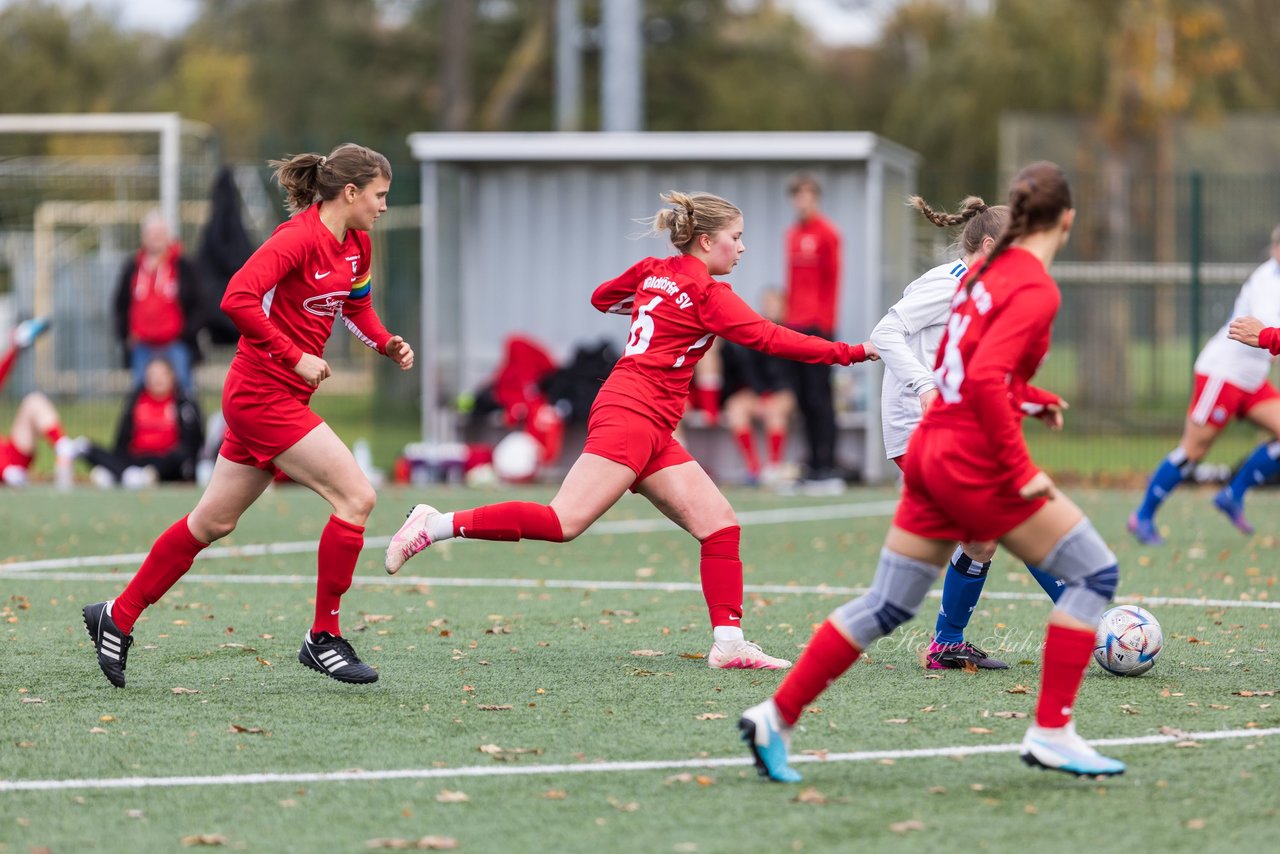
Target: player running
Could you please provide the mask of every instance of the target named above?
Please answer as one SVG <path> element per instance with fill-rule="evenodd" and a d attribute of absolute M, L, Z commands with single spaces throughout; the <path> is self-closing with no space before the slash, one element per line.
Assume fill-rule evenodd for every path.
<path fill-rule="evenodd" d="M 883 438 L 887 457 L 903 469 L 908 442 L 924 414 L 940 396 L 933 367 L 957 288 L 970 266 L 990 253 L 1008 221 L 1008 206 L 988 206 L 980 197 L 966 197 L 956 215 L 932 210 L 922 198 L 914 195 L 909 201 L 928 221 L 941 228 L 964 225 L 958 244 L 962 257 L 935 267 L 908 285 L 899 301 L 887 311 L 870 335 L 885 364 L 881 409 Z M 953 553 L 945 577 L 934 637 L 926 654 L 927 669 L 961 669 L 969 665 L 984 669 L 1006 669 L 1008 665 L 965 639 L 963 634 L 983 590 L 996 548 L 995 542 L 962 543 Z M 1029 571 L 1054 600 L 1062 589 L 1056 579 L 1030 566 Z M 1059 416 L 1065 404 L 1055 398 L 1026 411 L 1030 414 Z"/>
<path fill-rule="evenodd" d="M 715 639 L 707 658 L 711 668 L 774 669 L 790 667 L 790 661 L 769 655 L 745 638 L 742 628 L 743 577 L 739 524 L 732 508 L 710 477 L 672 436 L 688 399 L 693 369 L 717 335 L 750 348 L 801 361 L 845 365 L 878 357 L 871 343 L 851 345 L 793 332 L 758 315 L 724 283 L 712 278 L 730 273 L 744 251 L 742 214 L 736 206 L 712 194 L 672 192 L 661 197 L 670 205 L 651 219 L 651 233 L 667 232 L 679 254 L 665 258 L 646 258 L 595 290 L 591 302 L 599 311 L 630 315 L 632 322 L 624 352 L 598 394 L 590 412 L 585 447 L 549 505 L 512 501 L 444 514 L 423 503 L 414 507 L 386 550 L 386 571 L 396 573 L 406 560 L 436 542 L 454 537 L 506 541 L 524 538 L 563 543 L 577 538 L 629 489 L 642 495 L 701 543 L 700 575 Z"/>
<path fill-rule="evenodd" d="M 1280 411 L 1280 394 L 1267 378 L 1275 354 L 1246 345 L 1229 333 L 1230 324 L 1224 324 L 1202 349 L 1194 364 L 1194 389 L 1180 444 L 1159 464 L 1151 478 L 1142 503 L 1129 518 L 1127 528 L 1143 545 L 1161 545 L 1164 541 L 1155 523 L 1156 510 L 1179 483 L 1191 474 L 1232 418 L 1247 418 L 1271 434 L 1273 438 L 1259 445 L 1236 473 L 1231 482 L 1214 496 L 1213 503 L 1244 535 L 1255 531 L 1244 515 L 1244 495 L 1250 487 L 1265 482 L 1280 470 Z M 1255 317 L 1261 326 L 1280 326 L 1280 225 L 1271 232 L 1270 257 L 1249 276 L 1237 297 L 1231 317 Z"/>
<path fill-rule="evenodd" d="M 199 551 L 233 531 L 239 518 L 272 482 L 277 469 L 325 498 L 334 510 L 320 536 L 314 622 L 302 640 L 299 662 L 341 682 L 376 682 L 377 671 L 361 661 L 339 628 L 340 601 L 350 585 L 363 541 L 364 525 L 375 504 L 375 492 L 342 440 L 309 407 L 310 396 L 332 372 L 321 354 L 337 318 L 368 346 L 409 370 L 415 361 L 412 347 L 386 330 L 372 307 L 370 239 L 367 232 L 386 209 L 392 169 L 384 155 L 350 142 L 337 147 L 329 155 L 303 154 L 271 163 L 293 213 L 232 277 L 220 306 L 242 333 L 225 382 L 222 412 L 228 425 L 211 480 L 194 510 L 161 534 L 131 581 L 116 599 L 85 606 L 84 616 L 102 671 L 113 685 L 124 688 L 126 660 L 136 619 L 186 573 Z"/>
<path fill-rule="evenodd" d="M 738 723 L 762 777 L 792 783 L 801 778 L 787 763 L 791 732 L 803 710 L 876 641 L 913 617 L 959 542 L 997 540 L 1016 556 L 1064 581 L 1065 588 L 1049 617 L 1036 718 L 1022 742 L 1021 755 L 1025 763 L 1079 775 L 1112 775 L 1124 772 L 1124 763 L 1100 755 L 1075 733 L 1072 708 L 1093 650 L 1096 627 L 1115 590 L 1119 574 L 1115 557 L 1085 516 L 1032 461 L 1020 430 L 1018 405 L 1048 397 L 1029 383 L 1047 352 L 1061 294 L 1046 270 L 1068 237 L 1075 215 L 1066 177 L 1055 163 L 1039 162 L 1022 169 L 1011 184 L 1009 223 L 984 263 L 966 276 L 953 301 L 936 374 L 940 395 L 909 442 L 904 491 L 868 593 L 836 609 L 813 636 L 797 664 L 770 699 L 746 710 Z"/>

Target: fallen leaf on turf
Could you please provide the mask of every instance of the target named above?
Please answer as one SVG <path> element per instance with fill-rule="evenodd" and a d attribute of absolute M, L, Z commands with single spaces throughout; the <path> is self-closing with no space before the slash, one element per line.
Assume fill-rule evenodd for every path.
<path fill-rule="evenodd" d="M 636 812 L 640 807 L 637 802 L 620 802 L 617 798 L 610 796 L 606 801 L 616 809 L 623 812 Z"/>
<path fill-rule="evenodd" d="M 237 724 L 231 723 L 228 731 L 232 733 L 253 734 L 270 734 L 269 732 L 260 727 L 247 727 Z"/>
<path fill-rule="evenodd" d="M 34 747 L 34 743 L 29 741 L 19 741 L 15 742 L 15 746 L 19 748 L 29 748 Z"/>
<path fill-rule="evenodd" d="M 181 837 L 180 841 L 183 846 L 221 846 L 229 844 L 229 838 L 220 834 L 196 834 Z"/>
<path fill-rule="evenodd" d="M 663 783 L 669 785 L 673 783 L 686 783 L 694 781 L 693 775 L 687 772 L 677 774 L 667 777 Z"/>
<path fill-rule="evenodd" d="M 1031 693 L 1031 688 L 1021 684 L 1017 684 L 1011 688 L 1006 689 L 1006 693 L 1015 694 L 1027 694 Z"/>
<path fill-rule="evenodd" d="M 197 694 L 202 693 L 198 690 L 185 688 L 186 687 L 175 687 L 171 689 L 171 693 L 176 695 Z"/>
<path fill-rule="evenodd" d="M 540 797 L 550 800 L 565 800 L 567 797 L 567 793 L 565 790 L 551 789 L 541 793 Z"/>
<path fill-rule="evenodd" d="M 791 800 L 796 803 L 819 805 L 825 805 L 828 801 L 826 797 L 814 787 L 806 787 Z"/>
<path fill-rule="evenodd" d="M 702 660 L 706 658 L 705 653 L 695 653 L 686 652 L 678 654 L 681 659 Z"/>
<path fill-rule="evenodd" d="M 366 842 L 365 847 L 369 849 L 378 849 L 383 848 L 405 850 L 453 850 L 459 848 L 459 843 L 455 838 L 438 836 L 424 836 L 416 840 L 399 838 L 386 838 L 372 839 Z"/>
<path fill-rule="evenodd" d="M 493 625 L 491 628 L 485 630 L 485 634 L 508 634 L 512 633 L 512 629 L 508 626 L 503 624 Z"/>
<path fill-rule="evenodd" d="M 639 650 L 632 650 L 630 654 L 634 656 L 643 657 L 660 657 L 665 655 L 665 652 L 648 649 L 641 649 Z"/>
<path fill-rule="evenodd" d="M 800 752 L 804 755 L 810 755 L 818 757 L 824 761 L 825 761 L 829 753 L 828 749 L 805 749 Z"/>
<path fill-rule="evenodd" d="M 1232 692 L 1234 695 L 1244 697 L 1267 697 L 1277 695 L 1277 690 L 1261 690 L 1257 691 L 1249 690 L 1244 690 L 1237 692 Z"/>
<path fill-rule="evenodd" d="M 1212 703 L 1208 705 L 1211 709 L 1220 710 L 1226 710 L 1230 708 L 1230 706 L 1221 704 Z"/>
<path fill-rule="evenodd" d="M 707 787 L 715 784 L 715 778 L 707 775 L 699 775 L 695 777 L 696 783 L 700 786 Z"/>
<path fill-rule="evenodd" d="M 1186 823 L 1186 828 L 1194 830 L 1199 830 L 1204 828 L 1207 822 L 1203 819 L 1197 818 L 1195 819 L 1189 819 Z"/>
<path fill-rule="evenodd" d="M 89 730 L 89 733 L 94 734 L 105 734 L 109 731 L 103 728 L 95 726 Z"/>
<path fill-rule="evenodd" d="M 373 624 L 391 621 L 395 618 L 391 615 L 367 614 L 363 616 L 363 621 L 368 624 Z"/>
<path fill-rule="evenodd" d="M 470 801 L 469 797 L 465 792 L 453 790 L 443 789 L 435 796 L 435 800 L 440 803 L 450 804 L 453 803 L 465 803 Z"/>
<path fill-rule="evenodd" d="M 973 734 L 992 734 L 993 730 L 987 728 L 979 727 L 971 727 L 967 730 Z"/>
<path fill-rule="evenodd" d="M 727 716 L 723 714 L 707 712 L 703 714 L 695 715 L 695 719 L 701 721 L 725 719 Z"/>
<path fill-rule="evenodd" d="M 22 697 L 20 702 L 27 704 L 42 704 L 45 702 L 42 698 L 34 697 Z"/>
<path fill-rule="evenodd" d="M 904 833 L 912 831 L 918 831 L 926 829 L 924 823 L 915 819 L 913 819 L 889 824 L 889 828 L 892 832 L 899 833 Z"/>
<path fill-rule="evenodd" d="M 1182 729 L 1170 726 L 1162 726 L 1158 729 L 1160 734 L 1170 736 L 1181 739 L 1186 739 L 1190 737 L 1190 733 Z"/>
<path fill-rule="evenodd" d="M 942 786 L 931 786 L 927 791 L 928 793 L 933 794 L 945 794 L 947 791 L 946 787 Z"/>
<path fill-rule="evenodd" d="M 998 711 L 993 713 L 995 717 L 1009 719 L 1019 719 L 1028 717 L 1027 713 L 1018 711 Z"/>
<path fill-rule="evenodd" d="M 113 716 L 108 714 L 100 716 L 100 721 L 106 723 L 115 722 L 116 718 Z"/>
<path fill-rule="evenodd" d="M 1180 741 L 1174 744 L 1174 748 L 1199 748 L 1203 745 L 1193 740 L 1183 740 L 1185 741 Z"/>
<path fill-rule="evenodd" d="M 906 724 L 910 722 L 910 718 L 895 718 L 891 719 L 887 719 L 882 722 L 892 724 Z"/>
<path fill-rule="evenodd" d="M 490 704 L 478 704 L 476 708 L 482 711 L 504 711 L 513 709 L 512 704 L 502 704 L 498 705 Z"/>
<path fill-rule="evenodd" d="M 602 615 L 609 616 L 632 617 L 636 616 L 636 612 L 623 609 L 606 609 L 602 611 Z"/>
<path fill-rule="evenodd" d="M 257 662 L 263 666 L 268 667 L 272 666 L 271 662 L 261 657 L 256 657 Z"/>

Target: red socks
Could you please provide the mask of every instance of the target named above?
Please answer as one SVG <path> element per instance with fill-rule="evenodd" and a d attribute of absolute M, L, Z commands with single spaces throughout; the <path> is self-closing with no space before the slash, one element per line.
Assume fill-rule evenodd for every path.
<path fill-rule="evenodd" d="M 709 610 L 712 626 L 725 626 L 740 627 L 743 598 L 743 571 L 740 556 L 740 526 L 730 526 L 715 532 L 701 542 L 700 576 L 703 593 Z"/>
<path fill-rule="evenodd" d="M 340 601 L 343 594 L 350 588 L 356 564 L 364 543 L 364 527 L 331 515 L 319 539 L 317 586 L 314 623 L 311 630 L 313 638 L 318 632 L 328 632 L 333 635 L 340 635 L 339 620 Z"/>
<path fill-rule="evenodd" d="M 855 663 L 861 654 L 860 650 L 827 619 L 816 631 L 802 655 L 781 683 L 773 698 L 781 716 L 787 725 L 793 726 L 802 714 L 804 707 L 813 701 L 836 679 Z"/>
<path fill-rule="evenodd" d="M 57 442 L 64 437 L 64 433 L 59 422 L 55 424 L 43 432 L 50 445 L 56 448 Z"/>
<path fill-rule="evenodd" d="M 112 619 L 124 634 L 130 634 L 138 617 L 145 608 L 159 600 L 190 567 L 196 555 L 208 545 L 196 539 L 191 533 L 185 515 L 159 536 L 138 571 L 122 593 L 116 598 L 111 608 Z"/>
<path fill-rule="evenodd" d="M 767 436 L 769 460 L 771 464 L 776 466 L 781 463 L 787 435 L 785 431 L 769 431 Z"/>
<path fill-rule="evenodd" d="M 461 538 L 501 541 L 516 541 L 522 538 L 555 542 L 563 542 L 563 531 L 558 516 L 550 506 L 529 502 L 511 501 L 455 512 L 453 517 L 454 535 Z"/>
<path fill-rule="evenodd" d="M 1076 629 L 1050 624 L 1047 629 L 1043 659 L 1042 680 L 1036 711 L 1036 724 L 1043 727 L 1063 727 L 1070 721 L 1072 708 L 1094 647 L 1095 632 Z"/>
<path fill-rule="evenodd" d="M 754 435 L 750 429 L 734 432 L 734 437 L 738 444 L 742 453 L 748 474 L 752 476 L 758 476 L 761 468 L 755 446 Z"/>
<path fill-rule="evenodd" d="M 0 386 L 3 385 L 13 367 L 20 352 L 19 348 L 15 346 L 10 346 L 0 358 Z"/>

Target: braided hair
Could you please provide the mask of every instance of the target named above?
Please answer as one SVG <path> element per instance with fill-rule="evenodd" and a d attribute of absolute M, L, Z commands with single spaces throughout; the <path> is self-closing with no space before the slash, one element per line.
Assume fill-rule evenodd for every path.
<path fill-rule="evenodd" d="M 1073 208 L 1070 186 L 1063 171 L 1057 164 L 1047 161 L 1038 161 L 1021 169 L 1011 182 L 1009 194 L 1009 221 L 986 260 L 975 275 L 969 278 L 967 285 L 970 289 L 996 258 L 1018 239 L 1054 226 L 1064 211 Z"/>
<path fill-rule="evenodd" d="M 995 239 L 999 237 L 1008 222 L 1008 207 L 1003 205 L 988 206 L 981 197 L 968 196 L 960 203 L 960 209 L 956 214 L 934 211 L 920 196 L 911 196 L 908 203 L 935 225 L 942 228 L 965 224 L 957 244 L 966 257 L 980 251 L 983 240 L 988 237 Z"/>

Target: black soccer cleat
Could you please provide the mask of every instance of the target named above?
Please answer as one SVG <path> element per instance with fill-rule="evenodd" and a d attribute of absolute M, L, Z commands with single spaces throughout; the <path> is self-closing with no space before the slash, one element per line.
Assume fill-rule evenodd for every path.
<path fill-rule="evenodd" d="M 111 684 L 118 688 L 124 688 L 126 683 L 125 672 L 128 652 L 134 637 L 121 631 L 112 619 L 109 610 L 110 602 L 100 602 L 84 606 L 83 611 L 85 626 L 95 646 L 98 663 L 103 673 Z"/>
<path fill-rule="evenodd" d="M 985 651 L 966 641 L 959 644 L 944 644 L 932 643 L 926 658 L 926 669 L 965 669 L 968 664 L 979 669 L 1008 669 L 1008 664 L 1001 660 L 990 657 Z"/>
<path fill-rule="evenodd" d="M 335 636 L 327 632 L 321 632 L 313 639 L 311 633 L 307 631 L 297 659 L 308 667 L 341 682 L 361 684 L 376 682 L 379 677 L 377 671 L 360 660 L 349 642 L 341 636 Z"/>

